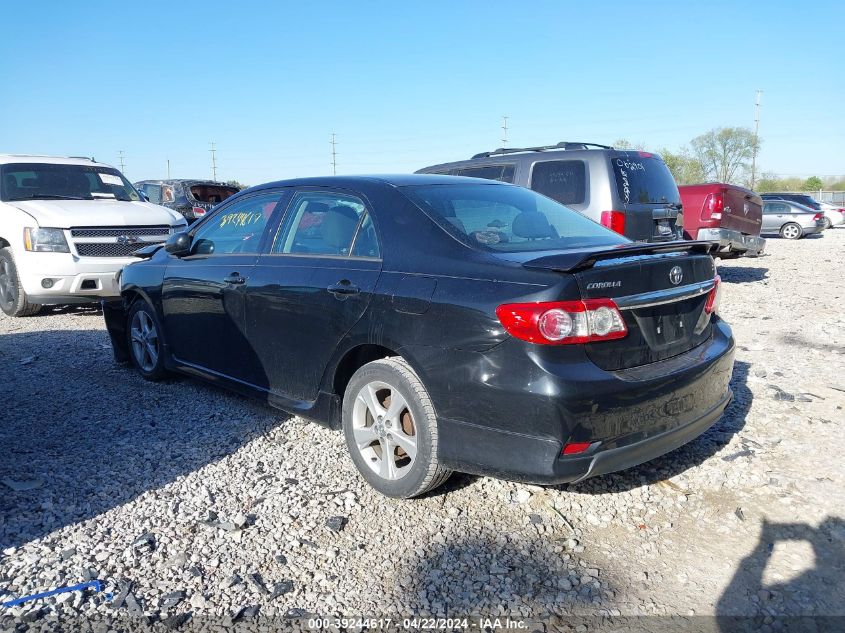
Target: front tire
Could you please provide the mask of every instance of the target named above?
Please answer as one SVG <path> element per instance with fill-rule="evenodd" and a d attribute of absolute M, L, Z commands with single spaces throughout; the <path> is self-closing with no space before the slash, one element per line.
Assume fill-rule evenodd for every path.
<path fill-rule="evenodd" d="M 433 405 L 423 384 L 405 360 L 400 357 L 391 357 L 366 364 L 353 375 L 345 391 L 342 412 L 342 423 L 347 446 L 355 466 L 366 481 L 380 493 L 393 498 L 409 498 L 421 495 L 445 482 L 452 472 L 441 466 L 437 458 L 438 436 L 437 421 Z"/>
<path fill-rule="evenodd" d="M 39 304 L 30 303 L 20 281 L 11 248 L 5 247 L 0 249 L 0 308 L 6 315 L 14 317 L 22 317 L 36 315 L 43 307 Z"/>
<path fill-rule="evenodd" d="M 803 229 L 796 223 L 789 222 L 781 227 L 780 233 L 781 237 L 786 239 L 795 240 L 803 237 Z"/>
<path fill-rule="evenodd" d="M 154 309 L 143 299 L 138 299 L 132 304 L 127 319 L 127 345 L 132 363 L 143 378 L 150 381 L 158 381 L 166 377 L 167 373 L 164 364 L 164 348 L 161 327 Z"/>

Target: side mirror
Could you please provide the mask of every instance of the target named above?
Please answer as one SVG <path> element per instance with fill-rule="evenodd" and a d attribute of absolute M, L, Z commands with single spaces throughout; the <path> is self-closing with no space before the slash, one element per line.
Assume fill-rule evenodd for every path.
<path fill-rule="evenodd" d="M 187 233 L 183 232 L 172 235 L 166 240 L 164 248 L 166 252 L 176 256 L 181 256 L 189 254 L 191 249 L 191 237 Z"/>
<path fill-rule="evenodd" d="M 149 202 L 150 201 L 148 195 L 142 191 L 139 190 L 138 192 L 142 201 L 147 202 Z"/>

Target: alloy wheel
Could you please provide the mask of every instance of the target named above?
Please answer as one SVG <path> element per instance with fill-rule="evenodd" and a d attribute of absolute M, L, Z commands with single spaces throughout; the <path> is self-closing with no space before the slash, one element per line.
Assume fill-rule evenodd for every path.
<path fill-rule="evenodd" d="M 800 236 L 801 229 L 795 225 L 788 225 L 783 228 L 783 236 L 788 239 L 795 239 Z"/>
<path fill-rule="evenodd" d="M 379 380 L 365 384 L 356 397 L 352 414 L 352 429 L 356 447 L 370 469 L 380 477 L 387 480 L 399 480 L 411 470 L 417 455 L 416 425 L 406 400 L 395 387 Z"/>
<path fill-rule="evenodd" d="M 130 333 L 133 355 L 140 368 L 145 371 L 150 372 L 155 369 L 159 354 L 159 342 L 156 328 L 151 316 L 145 310 L 138 310 L 133 316 L 130 327 Z"/>
<path fill-rule="evenodd" d="M 0 260 L 0 302 L 5 306 L 9 307 L 13 306 L 17 298 L 17 290 L 16 281 L 8 259 L 4 258 Z"/>

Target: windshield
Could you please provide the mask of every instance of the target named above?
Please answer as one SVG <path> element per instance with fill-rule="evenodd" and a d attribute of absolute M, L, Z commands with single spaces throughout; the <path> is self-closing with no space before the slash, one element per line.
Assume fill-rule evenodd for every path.
<path fill-rule="evenodd" d="M 610 159 L 615 174 L 618 194 L 623 204 L 680 204 L 680 198 L 677 185 L 666 164 L 660 159 L 645 153 L 635 152 L 625 152 Z"/>
<path fill-rule="evenodd" d="M 64 199 L 77 200 L 108 199 L 126 201 L 140 201 L 139 194 L 117 169 L 100 166 L 30 163 L 0 165 L 0 200 L 8 201 Z"/>
<path fill-rule="evenodd" d="M 475 248 L 504 252 L 520 252 L 616 245 L 630 242 L 626 238 L 592 221 L 558 202 L 525 188 L 513 186 L 478 184 L 404 186 L 403 191 L 448 232 L 464 243 Z"/>

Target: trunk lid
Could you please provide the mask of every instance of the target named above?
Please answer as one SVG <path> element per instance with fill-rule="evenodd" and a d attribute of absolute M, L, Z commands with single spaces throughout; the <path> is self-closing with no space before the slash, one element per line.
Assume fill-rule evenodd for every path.
<path fill-rule="evenodd" d="M 672 241 L 680 237 L 678 230 L 678 214 L 680 207 L 680 197 L 677 185 L 667 166 L 659 156 L 647 152 L 635 151 L 619 151 L 610 154 L 611 172 L 615 178 L 616 195 L 626 217 L 625 235 L 631 239 L 658 242 Z"/>
<path fill-rule="evenodd" d="M 664 360 L 685 352 L 705 342 L 711 336 L 711 317 L 703 310 L 715 276 L 715 266 L 709 251 L 712 245 L 707 242 L 687 242 L 668 245 L 628 246 L 594 253 L 590 259 L 584 258 L 579 262 L 566 261 L 566 254 L 552 255 L 525 262 L 526 267 L 572 272 L 577 281 L 582 298 L 612 298 L 617 304 L 629 331 L 624 338 L 585 344 L 586 354 L 598 367 L 610 371 L 630 368 Z"/>

